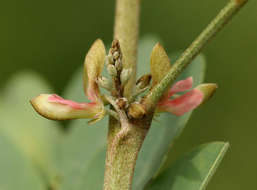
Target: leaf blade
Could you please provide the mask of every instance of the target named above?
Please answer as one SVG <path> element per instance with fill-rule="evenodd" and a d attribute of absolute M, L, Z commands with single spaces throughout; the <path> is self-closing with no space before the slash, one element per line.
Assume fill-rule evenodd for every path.
<path fill-rule="evenodd" d="M 204 144 L 198 147 L 192 151 L 188 153 L 163 172 L 150 183 L 145 189 L 150 190 L 160 189 L 167 190 L 181 190 L 179 189 L 188 190 L 204 190 L 206 187 L 209 181 L 213 175 L 228 149 L 229 145 L 228 143 L 220 142 L 211 142 L 213 143 Z"/>

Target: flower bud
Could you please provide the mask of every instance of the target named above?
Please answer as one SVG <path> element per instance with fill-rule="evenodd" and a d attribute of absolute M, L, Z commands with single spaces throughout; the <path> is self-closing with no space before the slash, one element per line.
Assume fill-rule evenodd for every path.
<path fill-rule="evenodd" d="M 105 58 L 105 65 L 107 66 L 111 64 L 113 65 L 114 64 L 112 55 L 110 54 L 108 54 Z"/>
<path fill-rule="evenodd" d="M 123 97 L 124 98 L 120 98 L 116 100 L 116 103 L 120 109 L 124 109 L 128 107 L 128 100 L 127 99 Z"/>
<path fill-rule="evenodd" d="M 217 87 L 218 88 L 217 84 L 211 83 L 205 83 L 207 84 L 202 84 L 197 86 L 196 89 L 200 90 L 203 94 L 204 95 L 203 99 L 202 104 L 209 100 L 213 95 L 216 91 Z"/>
<path fill-rule="evenodd" d="M 132 71 L 132 69 L 130 68 L 128 69 L 123 69 L 121 73 L 121 84 L 124 85 L 127 83 L 131 75 Z"/>
<path fill-rule="evenodd" d="M 99 86 L 108 90 L 111 90 L 112 88 L 112 82 L 108 79 L 106 77 L 100 76 L 99 78 L 98 76 L 97 82 Z"/>
<path fill-rule="evenodd" d="M 117 51 L 113 53 L 113 57 L 115 61 L 116 60 L 118 59 L 120 55 L 118 51 Z"/>
<path fill-rule="evenodd" d="M 87 103 L 79 103 L 69 100 L 64 99 L 61 97 L 55 94 L 42 94 L 34 98 L 30 101 L 34 109 L 41 115 L 46 118 L 53 120 L 61 120 L 80 119 L 84 118 L 93 119 L 101 119 L 104 115 L 104 108 L 102 105 L 95 102 Z"/>
<path fill-rule="evenodd" d="M 115 64 L 114 64 L 117 71 L 121 71 L 122 69 L 122 62 L 119 58 L 118 60 L 115 60 Z"/>
<path fill-rule="evenodd" d="M 143 75 L 142 77 L 137 80 L 136 84 L 136 88 L 139 89 L 143 89 L 147 87 L 150 83 L 151 82 L 151 78 L 152 78 L 150 74 L 146 74 L 148 75 Z"/>
<path fill-rule="evenodd" d="M 130 105 L 128 113 L 132 118 L 139 119 L 143 118 L 146 113 L 146 111 L 143 105 L 138 102 L 135 102 Z"/>
<path fill-rule="evenodd" d="M 109 64 L 108 66 L 107 64 L 107 70 L 110 76 L 115 77 L 117 76 L 117 71 L 114 65 Z"/>

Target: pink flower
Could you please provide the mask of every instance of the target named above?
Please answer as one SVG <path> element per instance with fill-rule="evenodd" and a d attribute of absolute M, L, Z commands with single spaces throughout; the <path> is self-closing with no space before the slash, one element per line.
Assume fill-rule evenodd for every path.
<path fill-rule="evenodd" d="M 210 84 L 202 84 L 191 90 L 193 83 L 193 79 L 194 78 L 190 77 L 186 79 L 179 81 L 173 85 L 171 89 L 163 95 L 163 98 L 158 102 L 157 107 L 157 112 L 169 112 L 178 116 L 180 116 L 196 108 L 201 104 L 210 98 L 214 93 L 218 85 L 209 83 Z M 159 84 L 160 81 L 166 76 L 169 71 L 173 66 L 170 62 L 169 58 L 164 49 L 158 42 L 153 49 L 151 56 L 151 73 L 153 81 L 153 87 Z M 187 91 L 189 91 L 182 95 L 176 93 Z"/>
<path fill-rule="evenodd" d="M 200 105 L 203 101 L 204 100 L 204 96 L 203 92 L 196 88 L 189 91 L 184 94 L 177 97 L 177 93 L 185 91 L 191 89 L 193 84 L 193 79 L 194 78 L 190 77 L 189 78 L 179 81 L 173 85 L 173 86 L 169 91 L 167 95 L 158 103 L 157 108 L 158 111 L 162 111 L 169 112 L 178 116 L 180 116 L 194 109 Z M 173 98 L 171 97 L 176 96 Z"/>
<path fill-rule="evenodd" d="M 34 109 L 41 115 L 49 119 L 58 120 L 64 120 L 86 118 L 90 118 L 93 122 L 99 120 L 104 117 L 105 113 L 103 101 L 102 101 L 98 85 L 96 81 L 102 71 L 106 54 L 105 48 L 103 42 L 100 40 L 96 40 L 89 51 L 86 57 L 84 65 L 84 90 L 85 94 L 91 102 L 87 103 L 80 103 L 69 100 L 64 99 L 56 94 L 42 94 L 38 96 L 30 101 Z"/>

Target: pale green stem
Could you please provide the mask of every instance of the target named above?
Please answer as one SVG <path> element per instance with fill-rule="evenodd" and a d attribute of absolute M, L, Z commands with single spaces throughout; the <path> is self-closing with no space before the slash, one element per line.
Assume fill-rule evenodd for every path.
<path fill-rule="evenodd" d="M 136 75 L 137 52 L 138 44 L 139 22 L 140 0 L 116 0 L 116 12 L 115 21 L 114 34 L 114 38 L 119 40 L 121 47 L 121 48 L 123 55 L 123 60 L 124 68 L 132 68 L 132 76 L 126 86 L 124 94 L 125 94 L 125 97 L 129 97 L 130 94 L 133 89 L 135 83 Z"/>
<path fill-rule="evenodd" d="M 125 118 L 123 112 L 118 112 L 121 122 L 111 117 L 109 122 L 108 139 L 104 183 L 104 190 L 130 190 L 132 185 L 132 181 L 138 153 L 148 130 L 143 128 L 146 126 L 134 126 Z M 114 38 L 119 40 L 123 57 L 123 62 L 124 68 L 132 68 L 132 76 L 125 87 L 124 95 L 128 98 L 132 92 L 135 84 L 136 74 L 137 52 L 138 44 L 139 20 L 140 0 L 116 0 L 116 9 L 114 33 Z"/>
<path fill-rule="evenodd" d="M 155 86 L 151 92 L 145 98 L 142 103 L 146 106 L 146 109 L 152 111 L 157 103 L 164 93 L 171 85 L 181 73 L 192 61 L 200 52 L 202 49 L 208 42 L 211 39 L 218 33 L 218 31 L 222 29 L 228 21 L 230 21 L 233 16 L 248 0 L 231 0 L 220 12 L 206 28 L 196 39 L 182 54 L 177 60 L 172 67 L 168 73 L 159 84 Z"/>
<path fill-rule="evenodd" d="M 129 121 L 125 112 L 119 108 L 119 107 L 116 103 L 115 99 L 109 96 L 105 96 L 106 98 L 114 108 L 119 115 L 120 125 L 111 119 L 109 132 L 108 137 L 108 146 L 107 151 L 106 166 L 104 182 L 104 190 L 130 190 L 132 186 L 132 181 L 134 173 L 134 170 L 138 154 L 148 130 L 149 124 L 140 125 L 143 123 L 135 125 Z"/>

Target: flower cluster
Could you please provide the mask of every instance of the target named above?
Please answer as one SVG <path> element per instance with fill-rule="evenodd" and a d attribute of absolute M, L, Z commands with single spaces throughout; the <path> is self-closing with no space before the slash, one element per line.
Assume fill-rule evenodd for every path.
<path fill-rule="evenodd" d="M 119 108 L 123 109 L 129 115 L 133 117 L 133 113 L 129 114 L 128 110 L 131 105 L 140 105 L 140 101 L 144 98 L 139 95 L 146 91 L 151 91 L 165 76 L 171 67 L 170 61 L 163 47 L 159 43 L 154 47 L 151 56 L 151 74 L 145 75 L 138 80 L 135 85 L 135 89 L 131 96 L 128 100 L 123 97 L 123 91 L 126 84 L 131 76 L 131 69 L 124 69 L 122 63 L 122 54 L 119 43 L 116 39 L 114 41 L 108 55 L 106 55 L 105 47 L 102 41 L 98 39 L 94 43 L 86 56 L 84 64 L 84 73 L 83 77 L 85 94 L 91 102 L 87 103 L 79 103 L 69 100 L 64 99 L 56 94 L 42 94 L 30 101 L 35 110 L 41 115 L 49 119 L 58 120 L 64 120 L 86 118 L 91 119 L 90 123 L 93 123 L 103 118 L 108 113 L 114 113 L 105 108 L 105 105 L 112 104 L 114 102 L 106 102 L 106 95 L 100 93 L 99 87 L 104 88 L 111 92 L 112 99 L 116 100 L 116 102 L 120 102 L 121 99 L 124 105 Z M 188 78 L 177 82 L 162 96 L 156 107 L 156 112 L 169 112 L 178 116 L 182 115 L 194 109 L 204 102 L 213 94 L 217 87 L 216 84 L 203 84 L 193 89 L 193 77 Z M 105 78 L 101 74 L 105 64 L 111 79 Z M 181 95 L 177 94 L 186 91 L 185 94 Z M 144 114 L 147 110 L 140 110 Z M 141 107 L 140 106 L 136 106 L 136 109 Z"/>

